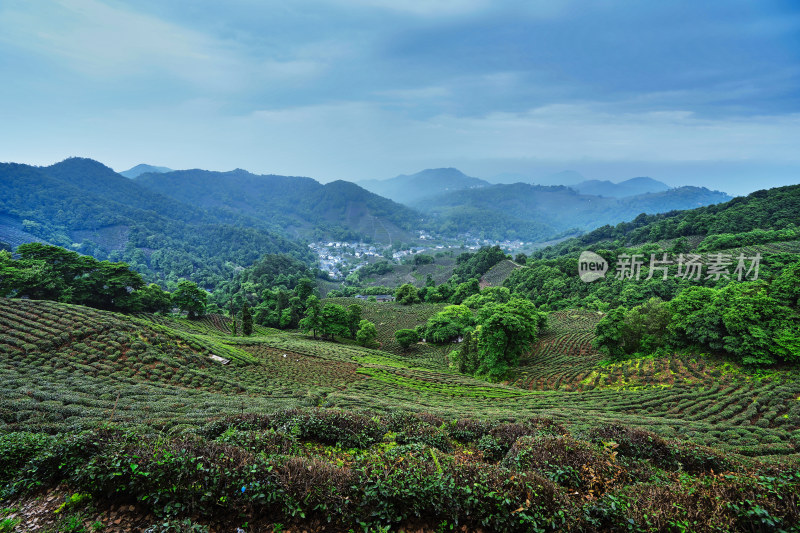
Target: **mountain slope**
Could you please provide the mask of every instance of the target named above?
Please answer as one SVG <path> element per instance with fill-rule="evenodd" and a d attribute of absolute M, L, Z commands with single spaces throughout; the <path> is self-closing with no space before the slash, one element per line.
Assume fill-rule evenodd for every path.
<path fill-rule="evenodd" d="M 636 177 L 617 183 L 609 181 L 591 180 L 585 181 L 571 187 L 582 194 L 620 198 L 650 193 L 664 192 L 670 189 L 668 185 L 648 177 Z"/>
<path fill-rule="evenodd" d="M 230 172 L 216 172 L 201 170 L 188 170 L 159 174 L 144 174 L 133 180 L 138 184 L 155 192 L 189 204 L 224 213 L 248 216 L 270 227 L 282 229 L 291 235 L 305 238 L 372 239 L 381 242 L 390 242 L 395 238 L 406 238 L 421 216 L 409 208 L 377 195 L 349 182 L 337 181 L 323 185 L 311 178 L 270 175 L 257 175 L 238 169 Z"/>
<path fill-rule="evenodd" d="M 302 244 L 291 242 L 280 235 L 258 227 L 256 222 L 227 213 L 211 213 L 150 191 L 91 160 L 71 159 L 49 167 L 37 167 L 15 164 L 0 164 L 0 230 L 1 240 L 13 245 L 39 240 L 66 247 L 101 259 L 124 260 L 150 279 L 168 279 L 175 282 L 178 277 L 188 277 L 208 287 L 231 277 L 236 266 L 247 266 L 264 254 L 285 252 L 307 260 L 311 256 Z"/>
<path fill-rule="evenodd" d="M 184 203 L 177 203 L 172 199 L 149 190 L 115 172 L 110 168 L 94 160 L 83 158 L 70 158 L 63 161 L 41 169 L 46 176 L 88 192 L 94 197 L 135 209 L 150 211 L 179 220 L 199 222 L 204 216 L 203 212 Z"/>
<path fill-rule="evenodd" d="M 689 208 L 721 202 L 731 198 L 726 194 L 698 187 L 683 187 L 658 193 L 646 194 L 619 199 L 580 194 L 571 188 L 560 186 L 543 186 L 518 183 L 509 185 L 496 185 L 476 190 L 463 190 L 418 202 L 415 206 L 422 211 L 440 217 L 439 230 L 445 232 L 466 232 L 475 227 L 485 236 L 496 239 L 519 238 L 526 240 L 541 240 L 572 229 L 590 230 L 603 225 L 632 219 L 642 212 L 656 213 Z"/>
<path fill-rule="evenodd" d="M 481 179 L 467 176 L 455 168 L 440 168 L 436 169 L 427 169 L 412 175 L 402 175 L 386 180 L 365 180 L 357 184 L 372 192 L 400 203 L 411 205 L 424 198 L 438 195 L 458 190 L 485 187 L 491 184 Z"/>
<path fill-rule="evenodd" d="M 573 251 L 583 250 L 588 245 L 615 241 L 622 245 L 632 245 L 688 237 L 697 243 L 711 236 L 745 234 L 746 245 L 787 240 L 800 224 L 800 185 L 793 185 L 752 192 L 748 196 L 734 198 L 726 202 L 684 210 L 675 210 L 659 214 L 641 215 L 616 225 L 605 225 L 577 238 L 566 241 L 542 250 L 540 254 L 545 257 L 553 257 Z M 786 231 L 788 235 L 781 237 L 770 232 Z M 659 195 L 645 195 L 652 198 Z"/>

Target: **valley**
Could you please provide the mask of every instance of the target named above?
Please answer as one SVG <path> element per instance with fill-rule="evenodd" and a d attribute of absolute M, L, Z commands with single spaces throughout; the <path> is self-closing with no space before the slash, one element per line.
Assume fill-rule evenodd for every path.
<path fill-rule="evenodd" d="M 270 197 L 268 191 L 299 179 L 201 171 L 145 173 L 126 182 L 95 162 L 70 160 L 51 172 L 15 167 L 5 190 L 17 183 L 18 205 L 4 215 L 6 251 L 0 251 L 0 494 L 0 528 L 36 524 L 33 531 L 152 529 L 157 522 L 180 531 L 277 530 L 452 531 L 664 531 L 676 523 L 691 523 L 691 531 L 742 530 L 758 515 L 788 531 L 798 522 L 800 439 L 799 301 L 800 257 L 796 227 L 800 186 L 772 189 L 711 206 L 646 215 L 544 243 L 476 236 L 477 231 L 449 236 L 412 219 L 419 213 L 341 183 L 332 187 L 301 179 L 315 199 L 304 209 L 300 198 Z M 612 265 L 625 257 L 697 256 L 701 270 L 725 258 L 759 258 L 758 274 L 685 277 L 674 260 L 662 268 L 643 260 L 636 279 L 613 274 L 588 284 L 578 277 L 579 254 L 587 249 Z M 138 180 L 149 180 L 153 193 L 116 209 L 89 213 L 80 227 L 26 185 L 33 179 L 71 194 L 90 186 L 100 206 L 106 179 L 136 190 Z M 64 237 L 85 242 L 61 249 L 52 243 Z M 25 225 L 16 226 L 26 200 L 31 207 Z M 67 498 L 58 514 L 50 504 L 54 498 Z M 264 248 L 257 243 L 265 237 L 278 246 Z M 131 256 L 141 262 L 109 262 Z"/>

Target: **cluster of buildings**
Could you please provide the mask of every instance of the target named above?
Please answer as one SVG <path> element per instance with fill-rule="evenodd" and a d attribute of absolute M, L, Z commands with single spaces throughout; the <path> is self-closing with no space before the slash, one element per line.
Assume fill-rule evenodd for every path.
<path fill-rule="evenodd" d="M 327 273 L 332 279 L 342 279 L 349 273 L 361 265 L 370 257 L 381 257 L 382 253 L 376 246 L 357 242 L 349 242 L 329 241 L 308 244 L 317 256 L 320 270 Z"/>

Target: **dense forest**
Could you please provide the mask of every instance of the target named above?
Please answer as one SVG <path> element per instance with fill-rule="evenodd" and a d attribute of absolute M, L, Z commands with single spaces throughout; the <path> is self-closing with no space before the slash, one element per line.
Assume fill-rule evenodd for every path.
<path fill-rule="evenodd" d="M 189 277 L 198 284 L 210 288 L 233 276 L 236 267 L 250 265 L 262 255 L 270 253 L 288 253 L 307 262 L 312 258 L 307 248 L 245 217 L 228 213 L 203 210 L 148 191 L 93 160 L 73 158 L 49 167 L 8 164 L 0 164 L 0 212 L 5 213 L 5 222 L 22 234 L 22 242 L 36 240 L 64 247 L 105 260 L 126 262 L 148 279 L 173 287 L 179 279 Z M 8 242 L 13 246 L 21 242 Z"/>

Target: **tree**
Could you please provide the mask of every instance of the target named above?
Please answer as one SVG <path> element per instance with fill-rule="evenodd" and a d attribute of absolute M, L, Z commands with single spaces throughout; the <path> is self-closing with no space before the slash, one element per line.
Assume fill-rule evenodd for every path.
<path fill-rule="evenodd" d="M 627 310 L 622 306 L 612 310 L 603 317 L 598 323 L 595 329 L 595 338 L 592 345 L 601 353 L 613 360 L 621 359 L 626 352 L 623 342 L 623 334 L 625 326 L 625 318 Z"/>
<path fill-rule="evenodd" d="M 713 350 L 721 350 L 725 347 L 723 340 L 727 333 L 723 323 L 724 304 L 720 298 L 717 290 L 708 287 L 690 286 L 682 291 L 671 300 L 669 304 L 673 314 L 673 319 L 668 329 L 670 343 L 679 346 L 703 345 Z"/>
<path fill-rule="evenodd" d="M 404 351 L 408 349 L 411 345 L 419 341 L 419 337 L 416 331 L 412 329 L 400 329 L 395 332 L 395 337 L 398 343 Z"/>
<path fill-rule="evenodd" d="M 481 327 L 478 335 L 477 348 L 480 360 L 478 372 L 483 373 L 494 379 L 502 377 L 511 368 L 517 365 L 521 354 L 526 347 L 536 340 L 538 332 L 546 323 L 546 315 L 539 312 L 529 300 L 514 298 L 507 303 L 488 305 L 479 311 L 478 320 Z"/>
<path fill-rule="evenodd" d="M 723 307 L 723 323 L 726 334 L 723 339 L 723 348 L 729 353 L 735 356 L 744 364 L 772 364 L 776 362 L 776 356 L 781 351 L 776 344 L 776 332 L 780 330 L 782 338 L 789 340 L 782 333 L 792 329 L 797 332 L 797 324 L 791 329 L 786 318 L 794 313 L 788 308 L 783 306 L 768 294 L 765 282 L 753 282 L 751 283 L 733 283 L 718 291 Z"/>
<path fill-rule="evenodd" d="M 459 280 L 467 280 L 471 278 L 479 278 L 495 265 L 508 258 L 499 246 L 493 247 L 484 247 L 473 254 L 465 253 L 458 256 L 457 263 L 454 273 Z"/>
<path fill-rule="evenodd" d="M 280 315 L 279 326 L 282 329 L 286 329 L 291 327 L 294 321 L 294 316 L 291 309 L 287 308 L 282 311 Z"/>
<path fill-rule="evenodd" d="M 162 289 L 159 285 L 152 283 L 139 291 L 140 306 L 143 311 L 153 313 L 159 312 L 162 313 L 168 313 L 172 306 L 172 302 L 171 295 Z"/>
<path fill-rule="evenodd" d="M 181 280 L 173 294 L 173 303 L 183 312 L 187 312 L 188 318 L 191 319 L 204 313 L 208 298 L 208 293 L 198 287 L 194 282 L 187 280 Z"/>
<path fill-rule="evenodd" d="M 84 262 L 84 272 L 80 279 L 74 285 L 76 292 L 75 296 L 78 301 L 96 308 L 126 312 L 136 310 L 138 301 L 135 291 L 143 287 L 144 283 L 139 274 L 130 270 L 126 263 L 112 263 L 108 261 L 97 262 L 94 258 L 86 257 Z"/>
<path fill-rule="evenodd" d="M 367 320 L 361 320 L 358 331 L 356 335 L 356 339 L 359 345 L 367 347 L 376 347 L 377 330 L 376 329 L 375 324 Z"/>
<path fill-rule="evenodd" d="M 421 265 L 430 264 L 434 263 L 435 259 L 433 256 L 425 254 L 416 254 L 413 258 L 413 265 Z"/>
<path fill-rule="evenodd" d="M 396 290 L 395 295 L 396 300 L 403 305 L 411 305 L 415 303 L 419 303 L 421 300 L 419 296 L 418 291 L 414 285 L 408 283 L 401 286 Z"/>
<path fill-rule="evenodd" d="M 324 336 L 335 338 L 336 336 L 345 337 L 349 336 L 348 312 L 344 307 L 338 304 L 328 303 L 322 308 L 321 316 L 322 324 L 321 330 Z"/>
<path fill-rule="evenodd" d="M 511 294 L 509 289 L 505 287 L 486 287 L 477 294 L 474 294 L 463 301 L 461 304 L 472 309 L 478 309 L 490 303 L 505 303 L 509 301 L 511 297 Z"/>
<path fill-rule="evenodd" d="M 306 304 L 306 309 L 304 318 L 299 321 L 299 329 L 305 333 L 312 332 L 313 337 L 316 339 L 317 335 L 317 331 L 321 331 L 323 326 L 322 319 L 322 312 L 319 300 L 316 296 L 312 295 L 308 297 Z M 284 314 L 290 315 L 290 309 L 285 309 Z M 283 324 L 283 316 L 281 321 Z"/>
<path fill-rule="evenodd" d="M 797 308 L 800 308 L 800 262 L 796 262 L 785 267 L 777 278 L 770 284 L 770 294 L 784 305 Z"/>
<path fill-rule="evenodd" d="M 253 318 L 248 305 L 244 304 L 242 311 L 242 331 L 243 335 L 248 336 L 252 335 L 253 329 Z"/>
<path fill-rule="evenodd" d="M 295 289 L 295 293 L 297 297 L 299 297 L 301 302 L 306 302 L 311 295 L 315 293 L 315 287 L 314 281 L 306 277 L 305 277 L 298 280 L 297 285 Z"/>
<path fill-rule="evenodd" d="M 349 337 L 354 339 L 357 333 L 359 326 L 359 324 L 362 319 L 362 309 L 361 305 L 357 304 L 350 304 L 347 309 L 347 316 L 349 333 Z"/>
<path fill-rule="evenodd" d="M 668 306 L 659 298 L 653 297 L 643 304 L 635 307 L 629 311 L 625 318 L 626 332 L 628 336 L 626 341 L 634 352 L 649 354 L 665 345 L 667 330 L 672 318 L 672 314 Z"/>
<path fill-rule="evenodd" d="M 479 279 L 473 278 L 457 285 L 455 290 L 450 299 L 451 303 L 459 304 L 469 297 L 480 292 Z"/>
<path fill-rule="evenodd" d="M 461 305 L 451 305 L 444 308 L 444 310 L 430 317 L 426 324 L 425 337 L 428 342 L 440 344 L 449 342 L 464 334 L 468 328 L 474 324 L 474 319 L 471 310 L 465 306 Z"/>
<path fill-rule="evenodd" d="M 525 265 L 528 259 L 526 254 L 524 253 L 518 253 L 515 257 L 514 262 L 515 262 L 521 265 Z"/>
<path fill-rule="evenodd" d="M 473 374 L 478 371 L 480 364 L 480 356 L 477 345 L 477 340 L 480 334 L 482 328 L 479 324 L 473 332 L 467 332 L 464 337 L 459 349 L 452 351 L 449 356 L 451 366 L 455 366 L 460 373 Z"/>

